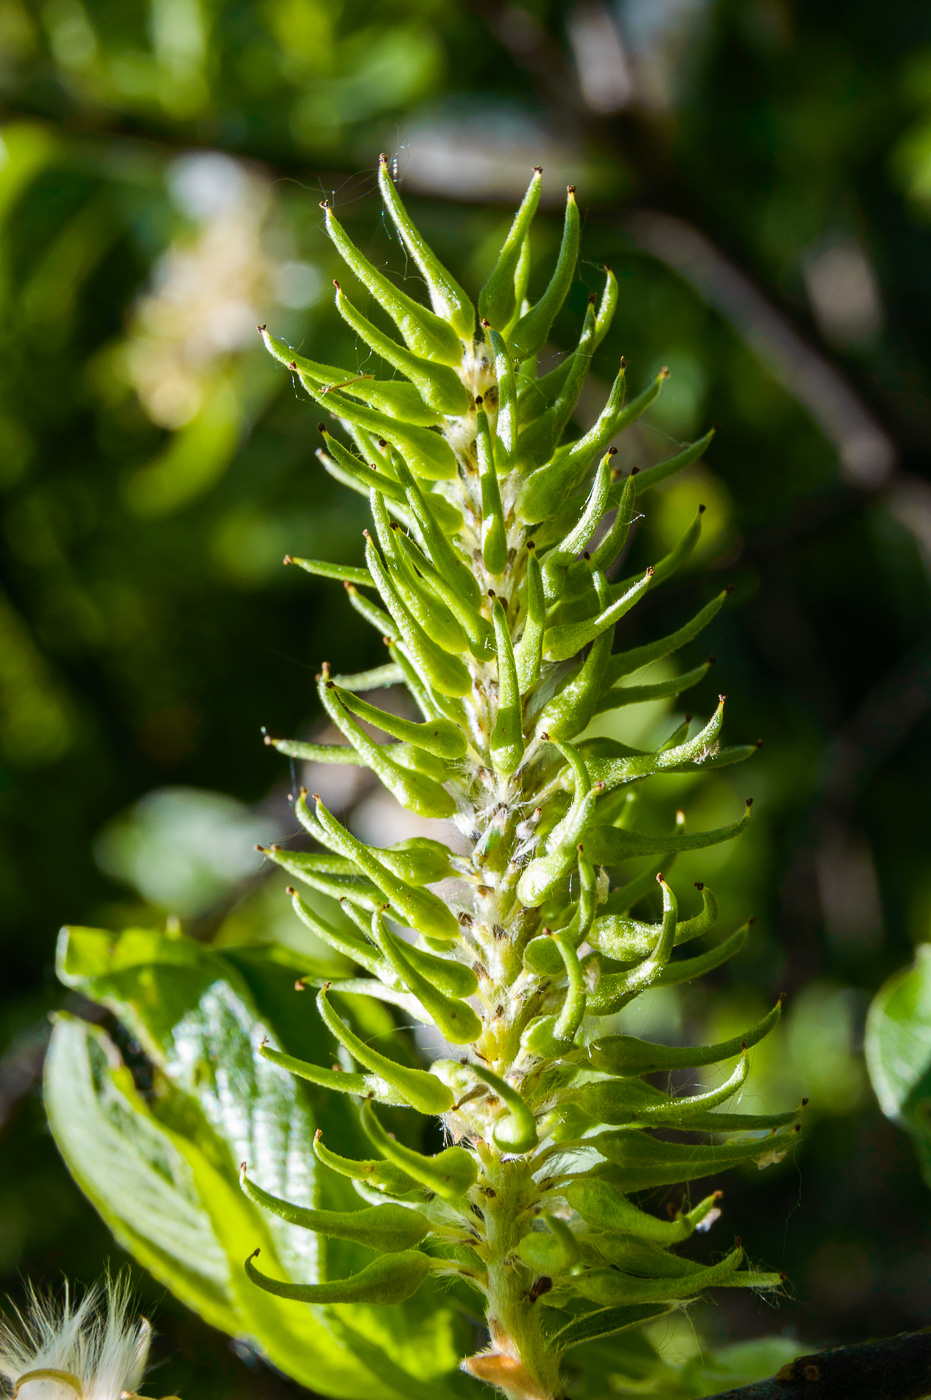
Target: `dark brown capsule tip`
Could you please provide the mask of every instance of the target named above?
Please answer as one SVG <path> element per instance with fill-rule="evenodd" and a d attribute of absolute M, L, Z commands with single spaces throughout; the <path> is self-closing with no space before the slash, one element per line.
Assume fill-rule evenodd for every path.
<path fill-rule="evenodd" d="M 289 362 L 288 367 L 290 369 L 296 372 L 298 367 L 296 361 L 293 360 Z"/>
<path fill-rule="evenodd" d="M 338 279 L 333 279 L 333 284 L 337 291 L 341 291 L 340 283 L 339 283 Z"/>
<path fill-rule="evenodd" d="M 749 808 L 753 805 L 754 799 L 753 797 L 748 797 L 746 800 L 746 807 Z"/>
<path fill-rule="evenodd" d="M 296 891 L 294 887 L 289 886 L 285 889 L 287 894 L 292 897 L 296 895 Z"/>
<path fill-rule="evenodd" d="M 707 509 L 706 505 L 702 504 L 699 504 L 698 509 L 698 515 L 702 515 Z"/>
<path fill-rule="evenodd" d="M 715 664 L 717 659 L 715 655 L 710 655 L 707 659 L 706 664 L 710 666 Z"/>
<path fill-rule="evenodd" d="M 699 892 L 703 891 L 704 887 L 704 882 L 695 882 L 694 886 Z"/>
<path fill-rule="evenodd" d="M 653 566 L 649 566 L 646 571 L 647 577 L 651 577 L 655 574 L 655 570 Z"/>
<path fill-rule="evenodd" d="M 257 326 L 257 330 L 260 334 L 265 332 L 266 328 L 267 328 L 266 324 L 262 324 Z"/>
<path fill-rule="evenodd" d="M 383 449 L 387 447 L 388 445 L 385 439 L 379 437 L 378 444 L 379 448 Z"/>
<path fill-rule="evenodd" d="M 597 299 L 595 294 L 591 293 L 588 298 L 588 305 L 594 305 Z"/>
<path fill-rule="evenodd" d="M 762 748 L 765 742 L 761 739 L 757 739 L 759 740 L 755 741 L 754 747 L 758 749 Z"/>
<path fill-rule="evenodd" d="M 527 541 L 526 545 L 527 551 L 534 551 L 536 547 L 535 545 L 535 541 L 531 539 Z"/>
<path fill-rule="evenodd" d="M 751 916 L 747 921 L 748 926 L 755 925 L 756 921 L 756 916 Z"/>
<path fill-rule="evenodd" d="M 608 449 L 607 456 L 613 456 L 617 454 L 618 449 L 614 445 Z"/>
<path fill-rule="evenodd" d="M 576 190 L 576 186 L 570 184 L 567 188 L 567 194 L 571 196 L 575 194 Z"/>
<path fill-rule="evenodd" d="M 628 362 L 625 356 L 622 355 L 620 359 L 620 367 L 622 370 L 626 369 Z"/>
<path fill-rule="evenodd" d="M 327 431 L 326 425 L 322 422 L 317 424 L 317 428 L 318 432 L 325 435 Z"/>
<path fill-rule="evenodd" d="M 631 469 L 630 476 L 635 476 L 639 474 L 640 468 L 635 466 Z"/>
<path fill-rule="evenodd" d="M 724 592 L 727 595 L 731 594 L 734 590 L 734 584 L 728 584 L 725 588 Z"/>
<path fill-rule="evenodd" d="M 264 853 L 266 849 L 260 844 L 256 843 L 254 847 L 255 850 Z"/>
<path fill-rule="evenodd" d="M 734 1243 L 736 1248 L 742 1248 L 742 1238 L 738 1235 L 734 1237 Z"/>
<path fill-rule="evenodd" d="M 261 1252 L 261 1249 L 257 1247 L 252 1253 L 249 1257 L 250 1260 L 255 1258 L 259 1256 Z"/>
<path fill-rule="evenodd" d="M 801 1107 L 805 1107 L 809 1104 L 809 1097 L 804 1097 L 801 1102 Z"/>
<path fill-rule="evenodd" d="M 533 169 L 534 173 L 542 174 L 543 170 L 543 166 L 534 166 Z"/>

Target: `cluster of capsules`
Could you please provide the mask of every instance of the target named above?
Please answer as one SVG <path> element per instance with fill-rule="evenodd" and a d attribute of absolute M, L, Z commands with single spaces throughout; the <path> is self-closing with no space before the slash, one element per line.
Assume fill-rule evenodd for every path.
<path fill-rule="evenodd" d="M 609 268 L 601 297 L 590 296 L 577 347 L 543 375 L 536 365 L 576 274 L 580 216 L 570 188 L 557 264 L 538 301 L 528 302 L 531 221 L 541 194 L 537 170 L 475 307 L 410 222 L 384 158 L 378 176 L 388 216 L 429 291 L 430 308 L 415 301 L 360 252 L 326 204 L 326 232 L 390 331 L 361 312 L 336 283 L 336 307 L 358 340 L 389 368 L 383 380 L 307 360 L 261 328 L 267 348 L 346 432 L 349 445 L 323 425 L 322 467 L 370 503 L 372 521 L 357 568 L 292 557 L 285 561 L 344 584 L 350 605 L 385 639 L 387 663 L 361 675 L 319 674 L 319 701 L 345 743 L 266 740 L 296 759 L 364 765 L 410 813 L 456 824 L 454 843 L 422 835 L 380 848 L 362 842 L 318 799 L 302 791 L 295 810 L 315 849 L 266 853 L 314 896 L 289 891 L 300 919 L 352 965 L 352 975 L 317 988 L 318 1011 L 340 1050 L 336 1068 L 302 1062 L 266 1044 L 262 1053 L 285 1070 L 354 1100 L 372 1158 L 347 1159 L 316 1140 L 319 1163 L 353 1181 L 363 1202 L 352 1212 L 313 1209 L 275 1199 L 244 1171 L 242 1185 L 251 1198 L 299 1226 L 369 1246 L 376 1258 L 350 1277 L 305 1286 L 274 1281 L 250 1259 L 247 1272 L 263 1288 L 298 1301 L 391 1303 L 409 1297 L 430 1273 L 460 1278 L 484 1295 L 491 1343 L 466 1368 L 516 1394 L 559 1395 L 558 1362 L 569 1347 L 651 1318 L 716 1286 L 778 1289 L 782 1275 L 748 1269 L 740 1242 L 709 1265 L 686 1258 L 675 1247 L 719 1216 L 719 1191 L 661 1217 L 644 1208 L 643 1193 L 684 1185 L 737 1163 L 778 1161 L 798 1132 L 798 1111 L 754 1116 L 720 1109 L 745 1083 L 749 1051 L 778 1021 L 780 1004 L 744 1034 L 717 1044 L 674 1048 L 611 1031 L 609 1019 L 648 988 L 680 984 L 719 966 L 743 946 L 747 926 L 713 943 L 718 906 L 710 888 L 697 886 L 701 906 L 684 918 L 667 877 L 677 854 L 732 839 L 749 823 L 750 811 L 715 831 L 687 832 L 680 813 L 667 831 L 650 835 L 634 826 L 635 800 L 646 778 L 741 762 L 758 746 L 720 747 L 724 698 L 696 734 L 688 720 L 651 752 L 587 733 L 599 715 L 681 693 L 704 678 L 711 661 L 654 681 L 646 668 L 685 647 L 720 611 L 726 589 L 670 634 L 615 651 L 616 624 L 691 555 L 701 531 L 701 510 L 671 552 L 634 576 L 614 578 L 644 493 L 704 455 L 711 433 L 655 466 L 621 475 L 612 443 L 660 394 L 667 370 L 628 402 L 622 360 L 600 416 L 584 434 L 565 442 L 584 381 L 616 308 L 618 285 Z M 426 1067 L 382 1053 L 352 1026 L 354 998 L 385 1000 L 442 1037 L 447 1053 Z M 449 1146 L 428 1156 L 384 1128 L 378 1105 L 404 1106 L 441 1119 Z M 733 1061 L 731 1073 L 712 1090 L 682 1096 L 669 1087 L 677 1073 Z M 418 718 L 402 717 L 363 696 L 403 687 Z M 659 893 L 662 917 L 651 922 L 633 914 Z"/>

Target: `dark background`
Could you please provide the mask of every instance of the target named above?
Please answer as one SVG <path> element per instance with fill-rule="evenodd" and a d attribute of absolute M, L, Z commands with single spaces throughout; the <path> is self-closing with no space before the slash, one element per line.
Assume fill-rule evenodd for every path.
<path fill-rule="evenodd" d="M 475 289 L 533 165 L 543 164 L 548 198 L 537 236 L 541 258 L 557 245 L 563 185 L 577 184 L 585 221 L 579 279 L 553 340 L 569 346 L 605 260 L 621 280 L 621 309 L 595 371 L 604 386 L 623 352 L 636 388 L 669 363 L 669 391 L 624 448 L 629 462 L 655 459 L 715 421 L 722 426 L 707 463 L 654 499 L 633 548 L 639 564 L 668 549 L 700 500 L 709 506 L 703 549 L 661 602 L 664 631 L 728 581 L 736 592 L 708 636 L 718 666 L 693 702 L 699 715 L 726 689 L 729 740 L 765 739 L 752 771 L 707 779 L 691 800 L 696 823 L 733 811 L 734 794 L 757 798 L 752 835 L 695 870 L 718 885 L 729 919 L 757 912 L 755 940 L 734 966 L 682 1000 L 658 999 L 648 1013 L 652 1033 L 683 1024 L 707 1034 L 755 1017 L 776 991 L 791 993 L 782 1028 L 754 1063 L 756 1094 L 773 1108 L 812 1095 L 804 1141 L 793 1163 L 728 1180 L 728 1214 L 756 1258 L 789 1273 L 792 1295 L 774 1311 L 752 1296 L 698 1311 L 698 1326 L 715 1339 L 789 1332 L 817 1346 L 926 1324 L 931 1267 L 928 1197 L 907 1139 L 879 1115 L 861 1062 L 862 1027 L 870 996 L 931 932 L 928 796 L 931 779 L 931 499 L 927 392 L 931 362 L 931 18 L 927 6 L 757 0 L 581 0 L 575 5 L 368 0 L 49 0 L 0 3 L 0 489 L 4 495 L 0 599 L 0 905 L 3 981 L 0 1009 L 0 1265 L 5 1289 L 20 1298 L 24 1280 L 92 1279 L 121 1253 L 69 1179 L 45 1127 L 38 1086 L 49 1011 L 64 1000 L 52 973 L 55 931 L 65 920 L 114 926 L 176 914 L 205 938 L 295 938 L 280 888 L 249 866 L 250 843 L 287 826 L 287 764 L 262 745 L 260 732 L 301 733 L 317 718 L 311 680 L 323 656 L 346 671 L 381 662 L 381 649 L 334 586 L 279 567 L 284 551 L 358 562 L 363 505 L 339 492 L 314 461 L 316 411 L 263 356 L 253 326 L 261 320 L 311 356 L 355 369 L 362 359 L 331 309 L 332 258 L 317 204 L 327 194 L 369 254 L 409 275 L 372 193 L 378 151 L 394 155 L 410 208 L 458 276 Z M 289 1383 L 253 1368 L 140 1274 L 138 1284 L 163 1336 L 154 1390 L 268 1396 Z"/>

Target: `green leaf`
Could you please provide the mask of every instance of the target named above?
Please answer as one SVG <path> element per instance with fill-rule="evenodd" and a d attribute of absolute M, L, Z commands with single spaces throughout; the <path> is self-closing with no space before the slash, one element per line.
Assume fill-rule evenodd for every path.
<path fill-rule="evenodd" d="M 881 988 L 872 1002 L 867 1019 L 865 1050 L 869 1074 L 883 1113 L 912 1136 L 925 1181 L 931 1187 L 931 945 L 919 947 L 914 965 L 893 975 Z"/>
<path fill-rule="evenodd" d="M 326 1034 L 294 989 L 294 972 L 252 949 L 218 953 L 183 938 L 134 929 L 123 934 L 78 929 L 67 931 L 60 944 L 60 974 L 67 984 L 111 1009 L 148 1054 L 155 1076 L 155 1092 L 142 1098 L 103 1030 L 60 1017 L 48 1062 L 46 1092 L 53 1134 L 76 1179 L 118 1237 L 154 1275 L 217 1327 L 254 1338 L 276 1366 L 319 1393 L 360 1400 L 393 1394 L 329 1330 L 328 1314 L 317 1308 L 298 1308 L 265 1295 L 246 1280 L 241 1261 L 258 1245 L 279 1273 L 296 1280 L 345 1276 L 366 1260 L 358 1245 L 322 1239 L 259 1210 L 242 1195 L 237 1178 L 243 1160 L 261 1184 L 282 1199 L 331 1210 L 351 1209 L 358 1200 L 346 1179 L 317 1171 L 312 1136 L 320 1123 L 335 1142 L 354 1150 L 365 1141 L 354 1120 L 332 1099 L 283 1074 L 258 1054 L 262 1035 L 269 1032 L 292 1050 L 330 1061 Z M 401 1305 L 383 1342 L 397 1364 L 419 1370 L 422 1339 L 429 1336 L 438 1371 L 455 1369 L 461 1350 L 440 1286 L 430 1281 L 431 1301 Z M 359 1026 L 367 1036 L 383 1034 L 393 1023 L 381 1007 L 364 1005 Z M 368 1331 L 373 1313 L 361 1306 L 351 1315 Z"/>

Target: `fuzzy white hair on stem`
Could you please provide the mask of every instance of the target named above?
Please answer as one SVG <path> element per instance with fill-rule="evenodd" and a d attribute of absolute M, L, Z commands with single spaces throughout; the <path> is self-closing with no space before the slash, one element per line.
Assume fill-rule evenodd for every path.
<path fill-rule="evenodd" d="M 73 1400 L 75 1394 L 83 1400 L 117 1400 L 136 1393 L 145 1369 L 152 1333 L 148 1320 L 134 1315 L 130 1285 L 125 1276 L 109 1277 L 89 1288 L 78 1301 L 67 1283 L 58 1299 L 31 1290 L 26 1309 L 0 1321 L 0 1376 L 13 1397 L 23 1400 Z"/>

